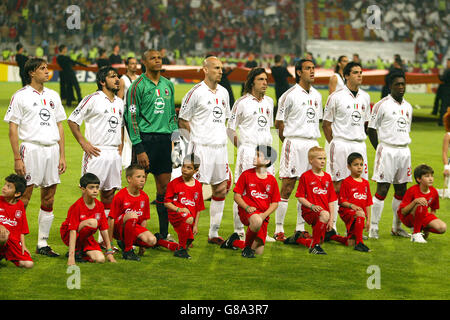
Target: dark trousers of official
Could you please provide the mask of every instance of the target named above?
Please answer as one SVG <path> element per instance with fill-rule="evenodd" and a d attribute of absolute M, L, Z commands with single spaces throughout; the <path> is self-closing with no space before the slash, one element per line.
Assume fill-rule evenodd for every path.
<path fill-rule="evenodd" d="M 65 88 L 66 97 L 67 105 L 71 106 L 73 100 L 75 100 L 73 89 L 75 88 L 76 93 L 77 97 L 77 102 L 79 102 L 82 100 L 81 91 L 78 81 L 77 81 L 75 73 L 70 74 L 66 75 Z"/>

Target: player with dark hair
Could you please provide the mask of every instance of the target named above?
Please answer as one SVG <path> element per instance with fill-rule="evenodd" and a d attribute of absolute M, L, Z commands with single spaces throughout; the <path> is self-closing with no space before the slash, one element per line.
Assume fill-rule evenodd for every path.
<path fill-rule="evenodd" d="M 345 86 L 341 89 L 333 92 L 328 98 L 324 112 L 322 128 L 326 139 L 330 144 L 329 166 L 331 175 L 336 193 L 339 194 L 340 186 L 343 180 L 350 175 L 347 163 L 348 155 L 354 152 L 358 152 L 363 156 L 364 162 L 364 170 L 361 176 L 367 180 L 368 176 L 367 154 L 365 141 L 366 137 L 365 129 L 370 116 L 370 98 L 369 94 L 360 88 L 362 81 L 362 68 L 361 64 L 352 61 L 345 66 L 343 73 L 345 80 Z M 334 208 L 336 212 L 332 212 L 334 221 L 333 229 L 336 229 L 337 210 L 338 206 L 336 201 Z"/>
<path fill-rule="evenodd" d="M 422 243 L 427 243 L 426 239 L 430 232 L 438 234 L 442 234 L 446 232 L 447 227 L 445 222 L 437 218 L 435 214 L 437 209 L 439 209 L 439 196 L 437 191 L 432 185 L 434 181 L 434 170 L 426 164 L 422 164 L 414 169 L 414 178 L 417 184 L 411 187 L 407 190 L 399 207 L 397 213 L 398 217 L 406 227 L 413 228 L 413 233 L 411 237 L 411 242 Z M 430 207 L 431 212 L 427 211 Z"/>
<path fill-rule="evenodd" d="M 124 100 L 124 104 L 126 104 L 126 99 L 128 90 L 134 80 L 138 79 L 137 70 L 137 59 L 133 57 L 128 57 L 125 61 L 126 69 L 126 73 L 120 77 L 119 87 L 119 91 L 117 93 L 118 97 Z M 128 131 L 125 125 L 124 130 L 124 134 L 122 156 L 122 167 L 124 168 L 128 167 L 131 163 L 132 153 L 132 146 L 131 141 L 129 137 Z"/>
<path fill-rule="evenodd" d="M 300 59 L 295 66 L 295 74 L 296 84 L 283 94 L 280 98 L 275 124 L 280 139 L 283 143 L 280 159 L 280 171 L 279 176 L 282 181 L 280 190 L 281 200 L 277 209 L 275 217 L 276 226 L 274 238 L 279 241 L 284 241 L 286 238 L 284 234 L 284 221 L 288 206 L 289 197 L 294 189 L 298 178 L 306 171 L 311 168 L 307 155 L 309 150 L 313 147 L 319 145 L 317 140 L 321 135 L 319 128 L 319 122 L 323 114 L 321 94 L 313 87 L 315 67 L 313 61 L 306 59 Z M 305 226 L 301 211 L 301 206 L 297 204 L 297 222 L 295 231 L 305 231 Z"/>
<path fill-rule="evenodd" d="M 280 200 L 280 196 L 277 182 L 274 176 L 268 173 L 267 170 L 276 161 L 277 155 L 276 151 L 271 146 L 265 145 L 258 145 L 255 150 L 254 167 L 243 172 L 239 178 L 234 189 L 234 199 L 239 207 L 239 216 L 243 224 L 248 227 L 245 236 L 245 241 L 239 240 L 239 234 L 233 233 L 220 247 L 230 249 L 237 247 L 242 249 L 242 256 L 246 258 L 254 258 L 255 254 L 262 255 L 267 237 L 267 226 L 269 222 L 270 214 L 275 211 Z"/>
<path fill-rule="evenodd" d="M 47 62 L 39 58 L 32 58 L 26 62 L 24 70 L 27 86 L 17 91 L 12 98 L 4 119 L 9 125 L 9 137 L 14 157 L 14 169 L 17 174 L 25 177 L 27 181 L 27 187 L 21 198 L 26 208 L 30 200 L 34 187 L 41 187 L 41 203 L 38 220 L 39 230 L 38 234 L 37 253 L 53 257 L 60 256 L 51 249 L 47 242 L 54 217 L 53 210 L 54 198 L 57 186 L 60 182 L 60 175 L 66 171 L 64 131 L 62 121 L 67 118 L 59 96 L 55 91 L 44 87 L 44 83 L 49 81 L 49 72 Z M 19 147 L 19 138 L 22 142 Z"/>
<path fill-rule="evenodd" d="M 343 73 L 343 71 L 345 67 L 348 63 L 349 61 L 347 56 L 343 55 L 338 57 L 337 63 L 334 70 L 334 75 L 330 76 L 329 87 L 329 94 L 330 94 L 344 87 L 345 85 L 345 79 Z"/>
<path fill-rule="evenodd" d="M 27 268 L 32 268 L 34 264 L 29 251 L 26 246 L 25 241 L 25 235 L 29 233 L 28 224 L 24 205 L 20 198 L 26 190 L 26 181 L 23 177 L 16 174 L 11 174 L 5 178 L 5 183 L 1 190 L 0 203 L 0 260 L 3 258 L 12 262 L 18 267 Z"/>
<path fill-rule="evenodd" d="M 242 173 L 246 170 L 254 167 L 255 147 L 260 144 L 265 145 L 272 145 L 272 135 L 270 130 L 273 125 L 273 100 L 264 94 L 268 87 L 267 78 L 267 74 L 264 68 L 256 67 L 248 73 L 246 82 L 244 84 L 244 96 L 237 100 L 232 109 L 230 119 L 227 125 L 227 134 L 231 141 L 237 149 L 234 178 L 236 182 Z M 242 237 L 244 234 L 244 227 L 238 215 L 238 206 L 235 201 L 233 205 L 234 227 L 234 231 Z M 270 174 L 274 175 L 274 168 L 270 167 L 268 170 Z M 273 241 L 273 238 L 268 238 L 268 241 Z M 239 136 L 236 134 L 239 130 Z"/>
<path fill-rule="evenodd" d="M 123 119 L 124 105 L 123 100 L 116 96 L 119 89 L 119 80 L 117 70 L 110 66 L 104 67 L 97 72 L 97 81 L 98 91 L 85 97 L 74 110 L 68 119 L 68 124 L 73 135 L 83 150 L 82 165 L 81 176 L 88 172 L 92 173 L 99 177 L 100 181 L 100 200 L 104 206 L 106 217 L 108 217 L 112 200 L 116 190 L 121 188 L 121 179 L 122 163 L 121 154 L 123 146 Z M 85 124 L 85 135 L 82 134 L 80 128 L 84 120 Z M 99 233 L 99 242 L 102 242 L 101 235 Z"/>
<path fill-rule="evenodd" d="M 125 112 L 125 120 L 132 145 L 133 151 L 132 163 L 137 163 L 146 169 L 146 174 L 152 173 L 155 179 L 156 189 L 156 204 L 159 220 L 159 227 L 160 233 L 164 239 L 168 237 L 168 228 L 169 224 L 167 210 L 164 205 L 165 194 L 167 185 L 171 179 L 172 165 L 172 139 L 178 144 L 177 127 L 174 97 L 174 87 L 171 81 L 161 75 L 162 65 L 162 57 L 160 52 L 156 50 L 146 50 L 141 58 L 147 70 L 133 82 L 127 93 L 127 106 Z"/>
<path fill-rule="evenodd" d="M 99 230 L 105 240 L 106 255 L 109 262 L 116 262 L 113 256 L 113 249 L 108 234 L 108 224 L 102 203 L 96 199 L 100 188 L 100 180 L 95 174 L 87 173 L 81 177 L 79 182 L 82 195 L 69 209 L 66 220 L 61 224 L 60 233 L 63 243 L 69 247 L 68 255 L 68 265 L 75 265 L 75 262 L 81 262 L 90 261 L 98 263 L 103 263 L 105 258 L 100 246 L 94 239 L 93 234 Z"/>
<path fill-rule="evenodd" d="M 202 191 L 202 186 L 200 182 L 194 178 L 195 173 L 197 172 L 200 166 L 200 159 L 192 153 L 185 156 L 183 160 L 183 164 L 181 169 L 182 175 L 168 183 L 165 200 L 165 205 L 168 210 L 169 220 L 177 233 L 179 245 L 178 249 L 174 252 L 174 256 L 184 258 L 191 258 L 187 251 L 194 240 L 194 236 L 198 233 L 198 224 L 201 211 L 205 210 Z"/>
<path fill-rule="evenodd" d="M 392 183 L 395 191 L 392 202 L 393 218 L 391 234 L 395 236 L 409 237 L 410 236 L 406 231 L 401 228 L 401 222 L 398 218 L 397 211 L 400 204 L 407 189 L 407 183 L 412 181 L 411 162 L 411 156 L 409 145 L 411 142 L 410 134 L 412 119 L 412 107 L 404 98 L 406 86 L 405 75 L 402 71 L 398 70 L 397 72 L 392 73 L 388 79 L 390 86 L 390 94 L 374 105 L 370 119 L 368 133 L 371 144 L 376 150 L 372 180 L 377 181 L 377 189 L 373 199 L 373 205 L 371 223 L 369 234 L 370 238 L 378 239 L 378 226 L 384 206 L 384 201 Z"/>

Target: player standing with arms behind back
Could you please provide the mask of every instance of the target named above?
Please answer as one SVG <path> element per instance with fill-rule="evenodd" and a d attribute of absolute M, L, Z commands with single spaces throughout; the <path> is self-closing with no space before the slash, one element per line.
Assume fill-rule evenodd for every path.
<path fill-rule="evenodd" d="M 366 134 L 365 129 L 370 116 L 370 98 L 369 94 L 360 88 L 362 81 L 362 67 L 359 63 L 351 62 L 346 65 L 343 73 L 346 80 L 346 85 L 340 90 L 336 91 L 329 96 L 327 102 L 324 112 L 323 123 L 323 131 L 326 139 L 330 144 L 330 172 L 336 193 L 339 194 L 340 186 L 343 180 L 350 175 L 350 171 L 347 165 L 347 159 L 350 153 L 356 152 L 362 155 L 364 160 L 364 170 L 361 177 L 367 180 L 368 176 L 368 170 L 366 146 Z M 336 202 L 334 208 L 333 217 L 337 219 L 338 202 Z M 336 230 L 336 219 L 332 228 Z"/>
<path fill-rule="evenodd" d="M 265 95 L 268 86 L 267 79 L 267 75 L 264 68 L 257 68 L 251 70 L 248 74 L 247 79 L 244 85 L 244 96 L 237 100 L 233 107 L 227 129 L 227 134 L 234 145 L 238 148 L 235 166 L 235 174 L 234 178 L 236 182 L 244 171 L 254 167 L 254 160 L 257 146 L 260 145 L 272 146 L 272 135 L 270 130 L 273 124 L 273 99 Z M 240 220 L 238 212 L 238 205 L 235 201 L 233 205 L 234 227 L 234 231 L 242 237 L 244 234 L 244 226 Z M 274 170 L 272 165 L 267 171 L 274 176 Z M 273 237 L 268 237 L 267 241 L 274 241 Z M 236 130 L 239 129 L 239 138 L 237 135 Z"/>
<path fill-rule="evenodd" d="M 295 68 L 295 74 L 296 84 L 283 94 L 280 98 L 276 117 L 275 126 L 278 130 L 278 134 L 283 144 L 280 159 L 280 169 L 279 176 L 282 181 L 280 193 L 281 200 L 275 214 L 276 227 L 274 238 L 279 241 L 287 240 L 284 234 L 284 221 L 288 206 L 289 197 L 294 189 L 297 179 L 305 172 L 311 168 L 308 158 L 308 152 L 311 148 L 319 145 L 317 140 L 320 136 L 319 122 L 322 117 L 322 98 L 319 92 L 313 87 L 315 66 L 311 60 L 303 59 L 296 63 Z M 302 211 L 301 206 L 297 203 L 297 222 L 295 231 L 305 231 L 305 222 L 302 216 Z"/>
<path fill-rule="evenodd" d="M 147 50 L 142 58 L 147 71 L 133 82 L 127 94 L 127 105 L 125 113 L 125 120 L 133 149 L 134 158 L 132 163 L 136 162 L 146 169 L 146 174 L 152 173 L 154 177 L 157 191 L 156 204 L 159 221 L 159 230 L 163 239 L 168 238 L 168 214 L 164 204 L 165 193 L 167 185 L 171 179 L 172 165 L 171 155 L 172 151 L 172 133 L 177 130 L 174 96 L 174 86 L 170 81 L 161 75 L 162 65 L 162 57 L 160 52 L 156 50 Z"/>
<path fill-rule="evenodd" d="M 374 165 L 374 171 L 372 179 L 377 182 L 377 189 L 373 199 L 373 203 L 371 223 L 369 234 L 370 238 L 378 239 L 378 226 L 384 206 L 384 201 L 392 183 L 395 191 L 392 202 L 393 218 L 391 234 L 395 236 L 407 237 L 411 236 L 406 231 L 401 228 L 401 222 L 397 215 L 398 209 L 407 189 L 407 183 L 412 181 L 411 162 L 411 156 L 409 145 L 411 142 L 410 134 L 412 118 L 412 106 L 403 98 L 405 93 L 406 85 L 404 72 L 400 71 L 393 72 L 388 82 L 391 92 L 389 95 L 381 100 L 374 106 L 369 124 L 368 134 L 372 145 L 376 150 Z"/>
<path fill-rule="evenodd" d="M 34 187 L 41 187 L 41 204 L 38 219 L 39 230 L 37 248 L 36 253 L 53 257 L 59 256 L 47 243 L 54 218 L 53 210 L 54 198 L 57 186 L 60 182 L 60 175 L 66 171 L 65 148 L 65 141 L 62 121 L 67 118 L 59 96 L 55 91 L 44 87 L 44 83 L 49 81 L 49 72 L 46 60 L 38 58 L 32 58 L 26 62 L 24 71 L 27 85 L 15 93 L 12 98 L 4 120 L 9 123 L 9 137 L 14 157 L 14 169 L 17 174 L 25 177 L 27 181 L 27 187 L 21 198 L 26 208 L 30 200 Z M 22 142 L 19 147 L 19 138 Z"/>
<path fill-rule="evenodd" d="M 210 207 L 210 226 L 208 242 L 221 245 L 225 240 L 218 234 L 223 215 L 227 190 L 227 182 L 229 178 L 227 147 L 226 121 L 230 116 L 229 95 L 226 89 L 219 85 L 222 75 L 222 64 L 217 57 L 211 56 L 204 60 L 203 69 L 205 76 L 204 81 L 196 85 L 184 96 L 179 114 L 179 125 L 181 133 L 189 142 L 188 153 L 193 153 L 200 158 L 200 167 L 196 178 L 203 184 L 210 184 L 212 188 L 212 197 Z"/>

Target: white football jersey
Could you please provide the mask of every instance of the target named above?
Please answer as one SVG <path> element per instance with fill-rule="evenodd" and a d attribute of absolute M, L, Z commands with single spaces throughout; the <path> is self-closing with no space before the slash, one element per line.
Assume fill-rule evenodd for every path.
<path fill-rule="evenodd" d="M 340 138 L 350 140 L 364 141 L 366 138 L 364 123 L 369 121 L 370 115 L 370 95 L 360 88 L 355 97 L 346 85 L 343 89 L 335 91 L 329 96 L 325 107 L 323 120 L 331 122 L 331 124 L 333 138 Z"/>
<path fill-rule="evenodd" d="M 134 80 L 132 80 L 125 74 L 120 78 L 124 80 L 124 95 L 123 102 L 124 100 L 124 105 L 126 104 L 127 94 L 127 92 L 129 88 Z M 137 79 L 136 77 L 135 81 Z"/>
<path fill-rule="evenodd" d="M 209 145 L 225 145 L 227 142 L 226 125 L 226 121 L 230 116 L 229 96 L 228 91 L 223 87 L 218 84 L 215 93 L 203 81 L 191 89 L 183 98 L 179 114 L 179 118 L 190 122 L 190 137 L 191 141 L 198 144 Z"/>
<path fill-rule="evenodd" d="M 284 128 L 283 135 L 287 138 L 300 138 L 315 139 L 320 138 L 321 135 L 319 127 L 319 121 L 323 118 L 322 99 L 321 94 L 313 87 L 310 88 L 309 93 L 298 84 L 296 84 L 292 87 L 281 96 L 279 100 L 276 121 L 284 121 Z"/>
<path fill-rule="evenodd" d="M 92 145 L 99 146 L 119 146 L 121 143 L 121 129 L 123 125 L 123 117 L 124 105 L 123 100 L 116 96 L 115 95 L 114 100 L 112 103 L 103 91 L 99 91 L 87 96 L 82 100 L 69 117 L 68 120 L 77 123 L 80 127 L 83 121 L 85 121 L 85 137 Z"/>
<path fill-rule="evenodd" d="M 57 143 L 60 139 L 57 123 L 62 121 L 67 118 L 64 108 L 62 105 L 60 97 L 56 91 L 44 87 L 42 94 L 28 85 L 17 91 L 12 97 L 4 119 L 7 123 L 12 122 L 18 125 L 19 140 L 45 145 L 51 145 Z"/>
<path fill-rule="evenodd" d="M 337 78 L 337 82 L 336 86 L 335 91 L 339 90 L 345 87 L 345 83 L 343 78 L 342 77 L 339 73 L 334 73 L 334 74 Z"/>
<path fill-rule="evenodd" d="M 411 128 L 412 118 L 412 106 L 404 98 L 400 105 L 391 95 L 387 96 L 374 105 L 369 123 L 369 127 L 377 130 L 378 140 L 387 144 L 398 146 L 402 146 L 410 144 L 411 140 L 409 133 Z"/>
<path fill-rule="evenodd" d="M 242 144 L 253 145 L 272 145 L 272 135 L 270 130 L 273 125 L 273 110 L 274 104 L 272 98 L 265 96 L 260 102 L 257 98 L 250 94 L 246 94 L 236 101 L 231 112 L 231 116 L 228 122 L 228 128 L 237 131 L 239 128 L 239 139 Z"/>

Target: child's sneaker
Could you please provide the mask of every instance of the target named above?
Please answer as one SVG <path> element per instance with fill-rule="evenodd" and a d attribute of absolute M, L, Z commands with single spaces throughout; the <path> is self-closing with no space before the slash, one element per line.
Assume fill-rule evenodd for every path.
<path fill-rule="evenodd" d="M 411 237 L 411 241 L 417 243 L 426 243 L 428 242 L 424 239 L 422 234 L 420 233 L 413 233 Z"/>
<path fill-rule="evenodd" d="M 251 248 L 247 246 L 247 247 L 244 248 L 242 252 L 242 257 L 249 258 L 255 258 L 254 252 L 255 251 L 251 249 Z"/>
<path fill-rule="evenodd" d="M 321 248 L 319 244 L 316 244 L 315 246 L 309 249 L 309 253 L 313 254 L 326 255 L 326 252 Z"/>
<path fill-rule="evenodd" d="M 361 242 L 357 244 L 356 244 L 354 248 L 354 250 L 362 252 L 370 252 L 370 250 L 366 245 Z"/>

